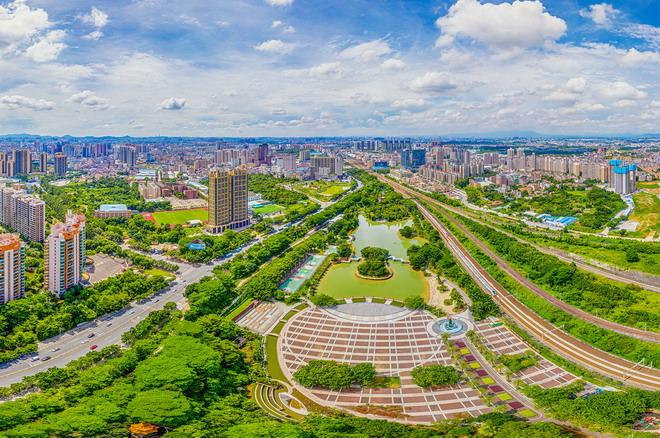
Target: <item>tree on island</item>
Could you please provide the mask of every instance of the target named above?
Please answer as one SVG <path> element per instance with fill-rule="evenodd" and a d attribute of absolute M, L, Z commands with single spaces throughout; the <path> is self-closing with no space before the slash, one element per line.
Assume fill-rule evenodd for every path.
<path fill-rule="evenodd" d="M 340 244 L 337 249 L 337 253 L 339 257 L 343 258 L 347 258 L 351 256 L 353 252 L 353 250 L 350 244 L 346 242 L 341 244 Z"/>
<path fill-rule="evenodd" d="M 386 261 L 389 256 L 389 252 L 385 249 L 374 247 L 366 247 L 361 250 L 361 253 L 363 260 L 358 266 L 358 273 L 363 276 L 374 278 L 384 278 L 389 276 L 390 272 L 386 264 Z"/>

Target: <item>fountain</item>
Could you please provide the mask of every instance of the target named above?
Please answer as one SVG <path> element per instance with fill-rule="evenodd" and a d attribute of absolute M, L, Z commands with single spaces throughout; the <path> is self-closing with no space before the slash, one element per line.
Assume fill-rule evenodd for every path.
<path fill-rule="evenodd" d="M 464 332 L 467 327 L 467 325 L 461 321 L 449 317 L 436 321 L 433 325 L 433 331 L 441 335 L 445 334 L 452 335 L 456 335 Z"/>

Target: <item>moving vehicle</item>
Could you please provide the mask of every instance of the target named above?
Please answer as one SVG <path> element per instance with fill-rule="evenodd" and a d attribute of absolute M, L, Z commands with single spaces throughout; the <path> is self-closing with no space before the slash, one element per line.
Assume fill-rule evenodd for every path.
<path fill-rule="evenodd" d="M 98 347 L 98 345 L 94 344 L 96 345 L 92 345 L 88 348 L 91 350 L 96 350 Z"/>
<path fill-rule="evenodd" d="M 91 333 L 86 337 L 89 338 L 93 338 L 95 335 L 95 333 Z"/>
<path fill-rule="evenodd" d="M 45 356 L 42 358 L 41 359 L 42 363 L 43 362 L 47 361 L 51 359 L 51 356 L 47 356 L 49 355 Z"/>

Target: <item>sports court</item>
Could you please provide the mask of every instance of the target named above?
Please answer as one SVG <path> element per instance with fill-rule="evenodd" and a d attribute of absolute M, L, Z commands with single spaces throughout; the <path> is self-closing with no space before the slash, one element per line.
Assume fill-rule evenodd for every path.
<path fill-rule="evenodd" d="M 313 275 L 316 270 L 325 259 L 326 255 L 313 255 L 291 276 L 280 286 L 280 289 L 288 293 L 294 293 L 301 287 L 303 283 Z"/>
<path fill-rule="evenodd" d="M 279 362 L 284 373 L 290 381 L 294 382 L 292 374 L 313 359 L 334 360 L 343 363 L 354 364 L 366 362 L 374 364 L 379 375 L 400 377 L 399 387 L 377 388 L 366 388 L 354 387 L 340 391 L 335 391 L 318 388 L 298 388 L 317 403 L 409 423 L 429 423 L 466 415 L 476 416 L 492 411 L 480 397 L 478 391 L 466 383 L 436 388 L 424 389 L 412 383 L 411 370 L 417 366 L 434 364 L 451 365 L 451 357 L 442 341 L 430 328 L 436 318 L 429 313 L 378 303 L 349 303 L 330 308 L 310 307 L 291 317 L 280 333 L 278 340 Z"/>

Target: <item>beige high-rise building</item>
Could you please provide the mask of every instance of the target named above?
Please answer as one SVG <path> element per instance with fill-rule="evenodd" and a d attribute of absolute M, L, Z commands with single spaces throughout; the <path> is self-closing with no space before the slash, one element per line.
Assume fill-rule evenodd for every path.
<path fill-rule="evenodd" d="M 249 225 L 248 204 L 248 181 L 247 172 L 241 168 L 233 169 L 220 169 L 211 171 L 209 175 L 208 216 L 208 230 L 212 233 L 221 233 L 229 229 L 234 230 L 243 228 Z"/>
<path fill-rule="evenodd" d="M 45 277 L 47 289 L 54 294 L 60 296 L 68 289 L 82 282 L 86 256 L 86 220 L 83 214 L 74 214 L 69 210 L 64 223 L 56 223 L 51 228 L 51 232 L 46 243 L 45 254 Z"/>
<path fill-rule="evenodd" d="M 18 235 L 10 234 L 0 234 L 0 305 L 5 304 L 12 300 L 22 298 L 25 292 L 25 275 L 24 268 L 25 252 L 24 247 Z"/>
<path fill-rule="evenodd" d="M 23 190 L 6 187 L 0 188 L 0 222 L 23 236 L 30 241 L 43 242 L 45 237 L 45 202 L 27 193 Z"/>
<path fill-rule="evenodd" d="M 47 174 L 48 166 L 48 153 L 44 152 L 40 154 L 39 158 L 40 168 L 40 172 L 44 174 Z"/>

